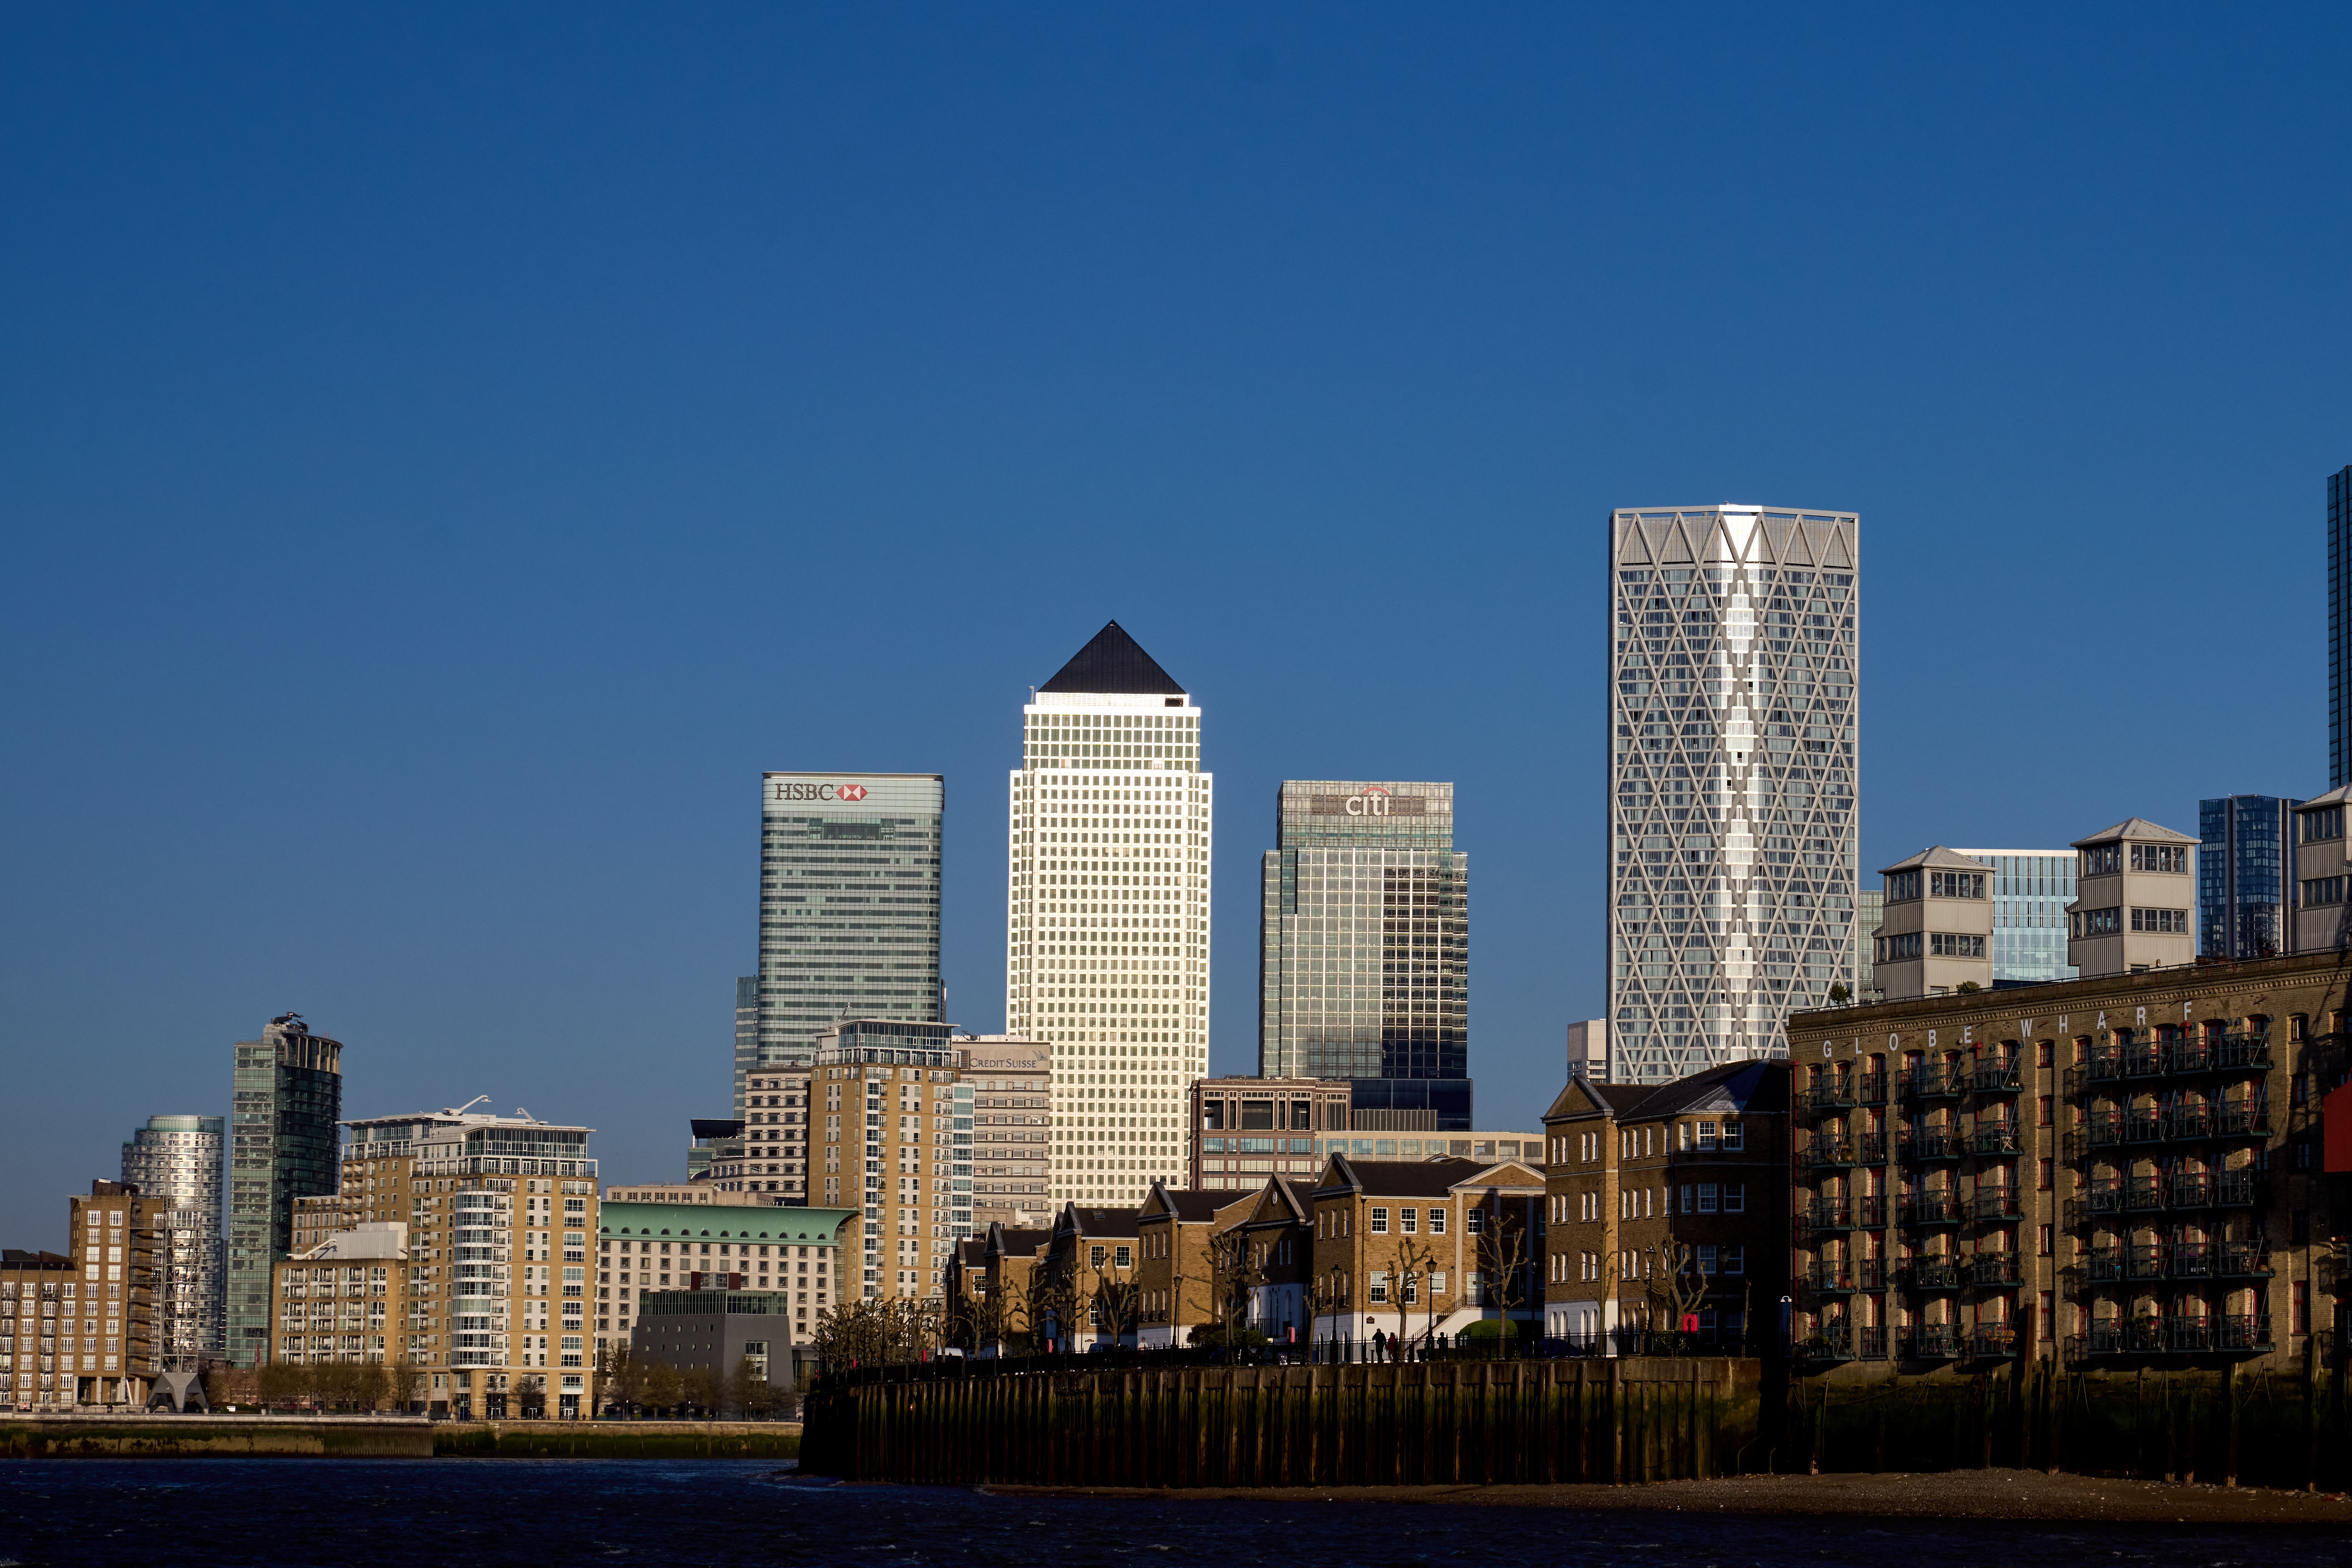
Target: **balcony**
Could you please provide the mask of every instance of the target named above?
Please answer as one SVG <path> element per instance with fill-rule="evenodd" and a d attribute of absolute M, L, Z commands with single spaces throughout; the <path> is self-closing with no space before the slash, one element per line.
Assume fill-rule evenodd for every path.
<path fill-rule="evenodd" d="M 2267 1031 L 2259 1033 L 2227 1033 L 2212 1047 L 2210 1065 L 2204 1069 L 2225 1072 L 2269 1072 L 2273 1065 Z"/>
<path fill-rule="evenodd" d="M 2269 1318 L 2263 1314 L 2221 1316 L 2144 1316 L 2128 1320 L 2112 1319 L 2094 1323 L 2082 1346 L 2092 1356 L 2119 1355 L 2149 1356 L 2208 1354 L 2259 1354 L 2273 1349 Z"/>
<path fill-rule="evenodd" d="M 1961 1139 L 1951 1131 L 1942 1129 L 1929 1129 L 1914 1131 L 1906 1131 L 1901 1137 L 1898 1157 L 1906 1162 L 1924 1163 L 1958 1159 L 1965 1150 Z"/>
<path fill-rule="evenodd" d="M 1809 1167 L 1818 1170 L 1848 1167 L 1855 1163 L 1855 1147 L 1853 1140 L 1844 1138 L 1816 1138 L 1806 1150 L 1806 1162 Z"/>
<path fill-rule="evenodd" d="M 1855 1223 L 1861 1228 L 1882 1228 L 1887 1224 L 1886 1199 L 1883 1194 L 1870 1194 L 1853 1199 Z"/>
<path fill-rule="evenodd" d="M 2019 1281 L 2019 1258 L 2015 1252 L 1976 1253 L 1969 1261 L 1969 1285 L 1976 1289 L 2015 1286 Z"/>
<path fill-rule="evenodd" d="M 1845 1200 L 1819 1199 L 1798 1212 L 1798 1224 L 1801 1230 L 1812 1233 L 1836 1232 L 1852 1228 L 1852 1212 Z"/>
<path fill-rule="evenodd" d="M 2021 1087 L 2021 1068 L 2014 1058 L 1982 1060 L 1975 1064 L 1970 1074 L 1970 1086 L 1976 1093 L 2017 1092 Z"/>
<path fill-rule="evenodd" d="M 1979 1191 L 1973 1194 L 1971 1205 L 1971 1217 L 1977 1220 L 1991 1220 L 2016 1217 L 2020 1212 L 2019 1202 L 2015 1189 L 2004 1185 Z"/>
<path fill-rule="evenodd" d="M 1882 1071 L 1859 1075 L 1857 1097 L 1860 1104 L 1866 1106 L 1882 1106 L 1887 1102 L 1887 1075 Z M 1864 1333 L 1882 1332 L 1875 1330 L 1864 1330 Z"/>
<path fill-rule="evenodd" d="M 1853 1359 L 1854 1341 L 1851 1325 L 1843 1320 L 1820 1326 L 1797 1346 L 1798 1358 L 1804 1363 L 1822 1364 Z"/>
<path fill-rule="evenodd" d="M 2083 1141 L 2090 1148 L 2117 1147 L 2125 1141 L 2124 1120 L 2121 1112 L 2110 1110 L 2091 1114 L 2083 1124 Z"/>
<path fill-rule="evenodd" d="M 1969 1337 L 1969 1353 L 1972 1359 L 2006 1359 L 2015 1355 L 2017 1348 L 2015 1329 L 2011 1324 L 1980 1324 L 1971 1331 Z"/>
<path fill-rule="evenodd" d="M 2268 1258 L 2266 1242 L 2256 1239 L 2212 1243 L 2214 1277 L 2229 1279 L 2269 1279 L 2273 1272 Z"/>
<path fill-rule="evenodd" d="M 1958 1197 L 1950 1194 L 1932 1193 L 1907 1197 L 1902 1202 L 1900 1213 L 1901 1223 L 1906 1226 L 1921 1226 L 1958 1224 L 1964 1217 L 1964 1205 Z"/>
<path fill-rule="evenodd" d="M 1946 1291 L 1958 1289 L 1960 1284 L 1959 1268 L 1956 1260 L 1947 1256 L 1913 1258 L 1905 1268 L 1906 1281 L 1912 1289 L 1925 1291 Z"/>
<path fill-rule="evenodd" d="M 1883 1360 L 1886 1357 L 1887 1333 L 1883 1324 L 1861 1327 L 1856 1332 L 1856 1349 L 1859 1359 L 1871 1360 Z"/>
<path fill-rule="evenodd" d="M 1904 1091 L 1906 1098 L 1916 1100 L 1925 1100 L 1957 1098 L 1967 1090 L 1967 1076 L 1964 1069 L 1956 1069 L 1948 1072 L 1940 1068 L 1922 1068 L 1905 1074 Z"/>
<path fill-rule="evenodd" d="M 1958 1360 L 1962 1351 L 1962 1341 L 1958 1329 L 1953 1325 L 1926 1325 L 1912 1330 L 1904 1339 L 1904 1353 L 1906 1360 Z"/>
<path fill-rule="evenodd" d="M 2267 1103 L 2250 1100 L 2222 1102 L 2209 1108 L 2211 1130 L 2208 1136 L 2221 1139 L 2250 1138 L 2265 1141 L 2270 1133 Z"/>
<path fill-rule="evenodd" d="M 1843 1262 L 1810 1265 L 1801 1275 L 1801 1283 L 1809 1294 L 1815 1296 L 1829 1296 L 1851 1294 L 1856 1288 L 1851 1266 Z"/>
<path fill-rule="evenodd" d="M 2165 1119 L 2154 1110 L 2134 1109 L 2125 1113 L 2123 1132 L 2124 1142 L 2130 1144 L 2162 1142 L 2168 1135 Z"/>
<path fill-rule="evenodd" d="M 2125 1077 L 2125 1054 L 2116 1047 L 2109 1046 L 2094 1049 L 2085 1064 L 2084 1071 L 2091 1081 L 2112 1081 Z"/>
<path fill-rule="evenodd" d="M 1979 1156 L 2015 1155 L 2019 1151 L 2019 1137 L 2016 1122 L 2005 1119 L 1990 1122 L 1980 1122 L 1971 1132 L 1969 1142 L 1970 1153 Z"/>
<path fill-rule="evenodd" d="M 1837 1110 L 1850 1110 L 1857 1104 L 1853 1079 L 1845 1075 L 1832 1075 L 1810 1087 L 1805 1093 L 1805 1108 L 1816 1114 Z"/>

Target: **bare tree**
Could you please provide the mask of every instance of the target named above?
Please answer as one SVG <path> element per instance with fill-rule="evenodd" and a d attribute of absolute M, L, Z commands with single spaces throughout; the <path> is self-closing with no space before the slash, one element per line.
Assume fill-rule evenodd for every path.
<path fill-rule="evenodd" d="M 1220 1342 L 1231 1346 L 1246 1322 L 1252 1285 L 1252 1269 L 1247 1237 L 1236 1227 L 1210 1237 L 1211 1312 L 1215 1321 Z"/>
<path fill-rule="evenodd" d="M 1526 1277 L 1530 1261 L 1528 1231 L 1515 1205 L 1498 1203 L 1485 1205 L 1476 1252 L 1486 1293 L 1501 1307 L 1506 1323 L 1527 1299 Z"/>
<path fill-rule="evenodd" d="M 1098 1323 L 1108 1331 L 1115 1346 L 1133 1329 L 1138 1312 L 1139 1288 L 1132 1279 L 1120 1278 L 1113 1268 L 1103 1268 L 1096 1269 L 1092 1297 L 1095 1315 Z"/>
<path fill-rule="evenodd" d="M 404 1414 L 409 1412 L 415 1402 L 419 1389 L 420 1376 L 417 1369 L 404 1354 L 391 1364 L 387 1372 L 387 1392 L 395 1410 Z"/>
<path fill-rule="evenodd" d="M 1652 1268 L 1645 1280 L 1645 1293 L 1654 1320 L 1664 1314 L 1671 1326 L 1664 1331 L 1674 1336 L 1651 1348 L 1672 1354 L 1689 1348 L 1682 1340 L 1684 1320 L 1696 1311 L 1706 1294 L 1706 1283 L 1698 1268 L 1696 1248 L 1690 1244 L 1668 1239 L 1655 1250 Z M 1659 1338 L 1658 1330 L 1652 1330 L 1652 1338 Z"/>
<path fill-rule="evenodd" d="M 1410 1237 L 1402 1242 L 1395 1255 L 1399 1272 L 1399 1292 L 1400 1323 L 1409 1331 L 1408 1308 L 1417 1294 L 1426 1301 L 1427 1324 L 1422 1340 L 1425 1347 L 1433 1347 L 1437 1303 L 1434 1290 L 1431 1287 L 1431 1267 L 1440 1256 L 1417 1237 Z"/>

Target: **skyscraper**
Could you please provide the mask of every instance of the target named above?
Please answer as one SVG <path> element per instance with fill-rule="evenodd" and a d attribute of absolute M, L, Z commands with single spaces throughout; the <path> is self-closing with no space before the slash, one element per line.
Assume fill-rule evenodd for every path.
<path fill-rule="evenodd" d="M 1054 1198 L 1094 1205 L 1138 1201 L 1155 1178 L 1181 1186 L 1190 1159 L 1182 1109 L 1188 1080 L 1205 1073 L 1208 1050 L 1213 776 L 1200 770 L 1201 709 L 1116 622 L 1109 623 L 1024 706 L 1024 765 L 1010 775 L 1006 1032 L 1053 1043 Z"/>
<path fill-rule="evenodd" d="M 944 790 L 942 774 L 771 773 L 763 774 L 756 1041 L 749 1054 L 738 1044 L 735 1068 L 735 1107 L 743 1111 L 748 1074 L 764 1069 L 811 1066 L 818 1034 L 835 1022 L 856 1018 L 942 1023 L 940 960 L 940 906 Z"/>
<path fill-rule="evenodd" d="M 2200 801 L 2200 846 L 2196 858 L 2198 920 L 2196 952 L 2200 956 L 2225 959 L 2263 958 L 2292 950 L 2287 918 L 2296 878 L 2296 849 L 2293 830 L 2294 799 L 2246 795 Z"/>
<path fill-rule="evenodd" d="M 2329 681 L 2329 751 L 2331 788 L 2352 784 L 2352 465 L 2327 477 Z"/>
<path fill-rule="evenodd" d="M 268 1343 L 270 1264 L 290 1249 L 295 1198 L 338 1192 L 341 1093 L 341 1042 L 311 1034 L 299 1013 L 272 1018 L 260 1039 L 236 1044 L 229 1137 L 228 1247 L 225 1352 L 236 1365 L 250 1366 Z"/>
<path fill-rule="evenodd" d="M 735 1110 L 740 1118 L 745 1110 L 745 1091 L 749 1077 L 759 1066 L 760 978 L 756 975 L 738 976 L 735 982 L 734 1042 L 734 1083 L 736 1095 Z"/>
<path fill-rule="evenodd" d="M 1851 514 L 1727 506 L 1614 511 L 1610 521 L 1609 987 L 1612 1079 L 1664 1083 L 1725 1061 L 1781 1054 L 1788 1011 L 1822 1005 L 1832 984 L 1854 984 L 1857 835 L 1858 517 Z"/>
<path fill-rule="evenodd" d="M 2077 970 L 2067 962 L 2068 923 L 2065 911 L 2076 894 L 2077 852 L 2071 847 L 2050 849 L 1958 849 L 1956 853 L 1976 859 L 1993 870 L 1990 887 L 1993 920 L 1991 959 L 1994 983 L 2034 984 L 2077 978 Z"/>
<path fill-rule="evenodd" d="M 1350 1080 L 1356 1127 L 1466 1131 L 1474 1125 L 1467 1059 L 1467 855 L 1454 849 L 1454 791 L 1451 783 L 1284 781 L 1277 796 L 1277 846 L 1262 858 L 1261 924 L 1260 1073 L 1263 1077 Z"/>
<path fill-rule="evenodd" d="M 152 1203 L 166 1199 L 173 1205 L 156 1226 L 154 1326 L 163 1371 L 194 1371 L 203 1357 L 221 1352 L 225 1284 L 222 1229 L 225 1138 L 225 1119 L 187 1115 L 155 1115 L 121 1147 L 121 1179 Z"/>

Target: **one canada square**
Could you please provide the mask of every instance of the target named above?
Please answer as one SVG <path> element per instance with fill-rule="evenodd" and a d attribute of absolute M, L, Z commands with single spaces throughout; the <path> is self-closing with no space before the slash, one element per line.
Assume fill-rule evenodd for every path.
<path fill-rule="evenodd" d="M 1052 1043 L 1053 1197 L 1086 1205 L 1133 1204 L 1157 1181 L 1180 1186 L 1188 1167 L 1186 1085 L 1207 1072 L 1213 776 L 1201 770 L 1201 708 L 1115 621 L 1108 624 L 1034 693 L 1024 710 L 1023 764 L 1010 774 L 1006 1017 L 1009 1034 Z"/>
<path fill-rule="evenodd" d="M 1728 504 L 1696 508 L 1616 510 L 1611 516 L 1609 978 L 1610 1075 L 1622 1082 L 1663 1083 L 1726 1061 L 1784 1054 L 1787 1013 L 1823 1003 L 1832 984 L 1854 986 L 1857 846 L 1858 516 Z"/>

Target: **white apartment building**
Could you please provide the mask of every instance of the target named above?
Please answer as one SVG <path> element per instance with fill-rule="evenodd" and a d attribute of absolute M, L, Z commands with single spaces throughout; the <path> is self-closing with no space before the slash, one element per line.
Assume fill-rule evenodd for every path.
<path fill-rule="evenodd" d="M 1823 1005 L 1831 984 L 1856 982 L 1858 517 L 1850 514 L 1723 505 L 1615 510 L 1611 524 L 1609 1000 L 1612 1081 L 1664 1084 L 1732 1060 L 1784 1055 L 1789 1011 Z"/>
<path fill-rule="evenodd" d="M 1185 1088 L 1206 1071 L 1210 997 L 1213 776 L 1200 770 L 1201 709 L 1116 622 L 1109 623 L 1024 706 L 1024 765 L 1010 775 L 1006 1031 L 1052 1044 L 1052 1200 L 1092 1205 L 1138 1203 L 1155 1179 L 1180 1187 L 1189 1167 Z"/>

